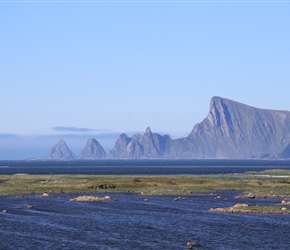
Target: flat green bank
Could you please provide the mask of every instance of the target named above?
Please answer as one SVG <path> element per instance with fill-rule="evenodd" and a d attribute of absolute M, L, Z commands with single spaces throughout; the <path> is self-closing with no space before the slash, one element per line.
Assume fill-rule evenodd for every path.
<path fill-rule="evenodd" d="M 125 176 L 119 175 L 16 175 L 0 175 L 0 195 L 36 193 L 54 193 L 67 192 L 72 193 L 95 192 L 134 192 L 149 195 L 184 195 L 199 192 L 212 192 L 215 190 L 241 190 L 241 193 L 246 192 L 251 192 L 260 197 L 290 197 L 290 170 L 269 170 L 262 172 L 253 172 L 242 174 L 220 175 L 192 176 L 143 176 L 135 176 L 129 175 Z"/>

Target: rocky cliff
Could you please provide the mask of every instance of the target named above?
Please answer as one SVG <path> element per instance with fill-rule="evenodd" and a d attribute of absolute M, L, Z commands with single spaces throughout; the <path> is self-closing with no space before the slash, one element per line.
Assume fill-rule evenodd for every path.
<path fill-rule="evenodd" d="M 130 138 L 125 134 L 121 134 L 117 140 L 115 144 L 113 149 L 109 153 L 109 158 L 163 158 L 166 153 L 166 150 L 170 141 L 170 137 L 167 135 L 163 136 L 156 133 L 152 133 L 151 129 L 148 127 L 143 135 L 137 134 Z"/>
<path fill-rule="evenodd" d="M 209 113 L 203 121 L 195 126 L 187 139 L 190 141 L 189 150 L 191 153 L 192 157 L 207 158 L 257 158 L 274 157 L 282 151 L 289 144 L 290 132 L 290 111 L 285 111 L 269 110 L 256 108 L 220 97 L 213 97 L 211 100 Z"/>
<path fill-rule="evenodd" d="M 47 159 L 62 160 L 72 160 L 76 158 L 74 154 L 72 152 L 68 147 L 64 140 L 60 140 L 57 144 L 49 149 L 47 154 L 45 158 Z"/>
<path fill-rule="evenodd" d="M 184 159 L 197 158 L 201 159 L 208 158 L 232 159 L 249 158 L 265 158 L 290 157 L 287 146 L 290 144 L 290 111 L 282 111 L 261 109 L 253 107 L 227 99 L 219 97 L 214 97 L 211 99 L 209 112 L 206 118 L 200 123 L 196 124 L 190 134 L 186 137 L 175 140 L 171 140 L 169 136 L 163 136 L 151 132 L 150 128 L 147 129 L 144 135 L 135 135 L 130 138 L 123 133 L 118 139 L 114 147 L 109 156 L 113 158 L 180 158 Z"/>
<path fill-rule="evenodd" d="M 95 159 L 106 158 L 106 153 L 105 151 L 98 141 L 94 139 L 88 139 L 86 146 L 83 148 L 78 157 L 78 158 L 83 159 Z"/>
<path fill-rule="evenodd" d="M 162 135 L 155 133 L 148 127 L 143 135 L 136 134 L 129 138 L 126 134 L 121 134 L 117 140 L 112 150 L 108 153 L 107 158 L 111 158 L 154 159 L 158 158 L 177 159 L 234 159 L 257 158 L 290 158 L 290 111 L 267 110 L 253 107 L 227 99 L 219 97 L 212 97 L 210 104 L 209 113 L 203 121 L 195 125 L 190 133 L 187 137 L 173 140 L 167 135 Z M 93 159 L 106 157 L 106 153 L 97 141 L 90 139 L 87 144 L 80 154 L 80 158 Z M 47 159 L 71 159 L 74 157 L 71 151 L 67 147 L 64 141 L 60 141 L 57 145 L 50 149 Z"/>

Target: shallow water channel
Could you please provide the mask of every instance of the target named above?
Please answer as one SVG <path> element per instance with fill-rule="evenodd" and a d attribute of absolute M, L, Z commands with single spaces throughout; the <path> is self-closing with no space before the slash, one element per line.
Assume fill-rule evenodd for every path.
<path fill-rule="evenodd" d="M 281 202 L 281 199 L 263 199 L 243 200 L 233 198 L 240 192 L 228 191 L 221 191 L 211 195 L 201 195 L 183 196 L 179 201 L 175 201 L 176 196 L 145 196 L 129 193 L 98 194 L 99 196 L 110 195 L 116 201 L 100 202 L 72 202 L 68 200 L 81 194 L 54 194 L 48 197 L 42 197 L 38 195 L 10 196 L 0 196 L 0 210 L 7 209 L 7 213 L 0 212 L 0 249 L 134 249 L 187 249 L 186 242 L 195 241 L 202 245 L 197 249 L 289 249 L 290 243 L 290 215 L 229 214 L 209 213 L 208 208 L 231 206 L 237 203 L 260 204 L 273 204 Z M 217 195 L 221 195 L 222 199 L 217 199 Z M 30 203 L 34 208 L 27 208 Z M 148 198 L 148 202 L 143 201 Z"/>

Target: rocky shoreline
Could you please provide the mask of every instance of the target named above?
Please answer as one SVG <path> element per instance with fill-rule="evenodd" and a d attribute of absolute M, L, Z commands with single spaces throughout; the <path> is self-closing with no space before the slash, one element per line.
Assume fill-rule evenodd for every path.
<path fill-rule="evenodd" d="M 209 212 L 220 213 L 233 213 L 252 214 L 290 214 L 290 209 L 284 206 L 290 206 L 290 202 L 287 202 L 283 200 L 281 203 L 273 205 L 263 206 L 255 205 L 257 206 L 248 206 L 250 205 L 244 203 L 242 204 L 236 204 L 233 206 L 222 208 L 211 208 L 208 210 Z"/>
<path fill-rule="evenodd" d="M 92 196 L 82 195 L 84 196 L 79 196 L 75 198 L 70 199 L 69 201 L 72 202 L 94 202 L 111 201 L 115 199 L 113 199 L 109 196 L 100 197 L 98 196 Z"/>

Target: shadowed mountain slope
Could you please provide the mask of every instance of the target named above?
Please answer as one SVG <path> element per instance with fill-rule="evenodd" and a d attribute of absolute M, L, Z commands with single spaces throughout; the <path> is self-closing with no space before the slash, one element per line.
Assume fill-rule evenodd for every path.
<path fill-rule="evenodd" d="M 45 158 L 48 159 L 66 160 L 72 160 L 76 158 L 74 154 L 72 152 L 68 147 L 64 140 L 60 140 L 57 144 L 49 149 L 47 154 Z"/>
<path fill-rule="evenodd" d="M 117 140 L 112 150 L 108 153 L 107 158 L 154 159 L 160 158 L 175 159 L 217 159 L 274 158 L 290 158 L 290 111 L 269 110 L 252 107 L 244 104 L 220 97 L 213 97 L 210 102 L 209 112 L 206 118 L 201 122 L 195 125 L 190 133 L 187 137 L 173 140 L 167 135 L 162 135 L 155 133 L 148 127 L 143 135 L 136 134 L 129 138 L 126 134 L 121 134 Z M 80 154 L 80 158 L 90 159 L 105 158 L 106 154 L 101 145 L 95 140 L 91 138 Z M 67 147 L 64 141 L 60 141 L 59 143 L 50 149 L 47 158 L 50 159 L 73 159 L 74 155 Z"/>
<path fill-rule="evenodd" d="M 285 111 L 269 110 L 252 107 L 244 104 L 220 97 L 214 97 L 211 99 L 209 112 L 206 118 L 200 123 L 196 124 L 191 132 L 187 137 L 174 140 L 171 140 L 169 136 L 163 136 L 151 132 L 150 128 L 147 129 L 144 135 L 137 134 L 129 138 L 123 133 L 118 139 L 113 150 L 108 155 L 113 158 L 179 158 L 183 159 L 194 158 L 233 158 L 237 159 L 242 158 L 274 158 L 280 155 L 284 155 L 280 153 L 290 144 L 290 111 Z"/>
<path fill-rule="evenodd" d="M 94 139 L 88 139 L 86 146 L 83 148 L 78 157 L 78 158 L 85 159 L 93 159 L 106 158 L 106 153 L 105 151 L 98 141 Z"/>
<path fill-rule="evenodd" d="M 121 134 L 117 140 L 113 149 L 109 153 L 109 157 L 114 158 L 163 158 L 170 139 L 168 135 L 163 136 L 156 133 L 152 133 L 151 129 L 148 127 L 143 135 L 138 134 L 134 135 L 130 138 L 125 134 Z"/>
<path fill-rule="evenodd" d="M 269 110 L 256 108 L 220 97 L 213 97 L 210 104 L 210 109 L 206 118 L 200 123 L 194 126 L 193 130 L 188 137 L 190 141 L 190 149 L 193 157 L 208 158 L 251 158 L 253 157 L 260 158 L 277 155 L 289 144 L 290 126 L 290 111 L 285 111 Z"/>

